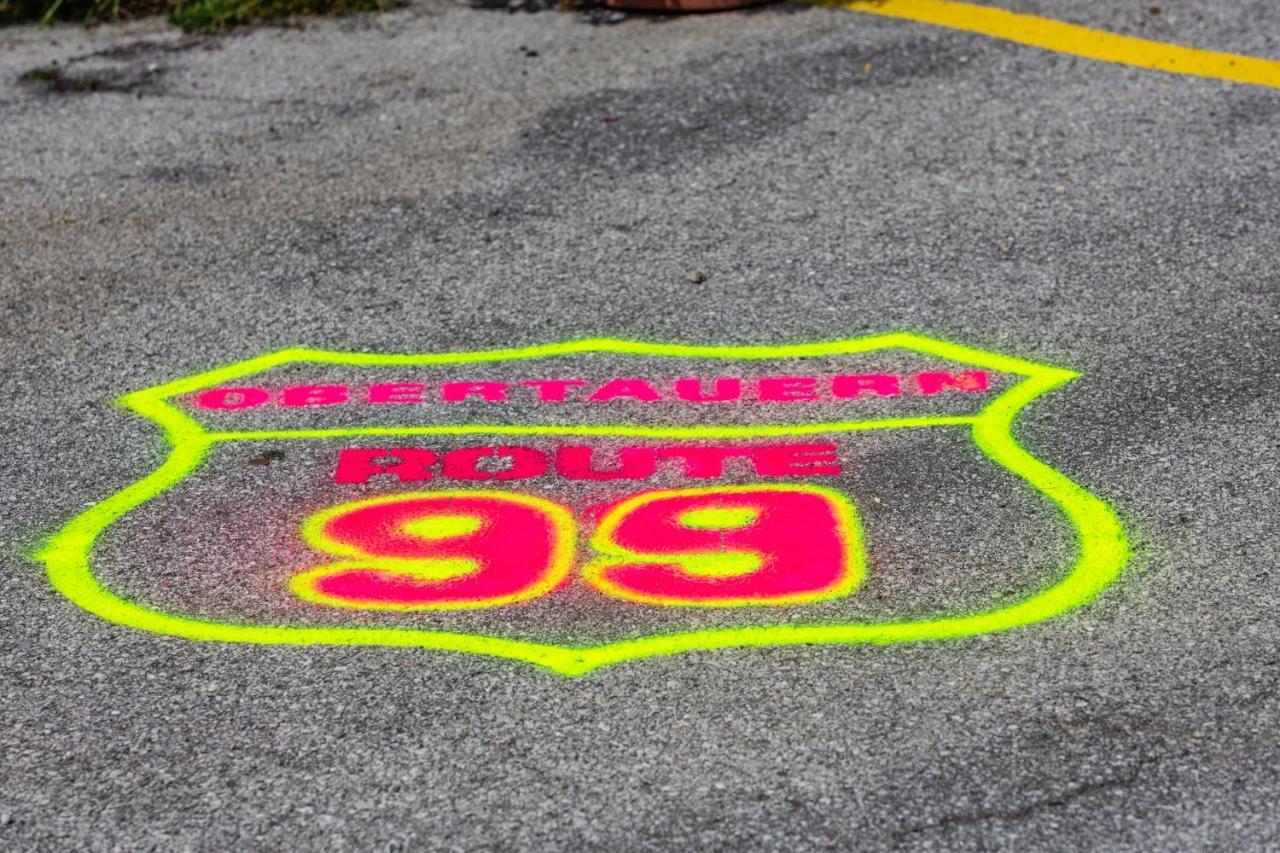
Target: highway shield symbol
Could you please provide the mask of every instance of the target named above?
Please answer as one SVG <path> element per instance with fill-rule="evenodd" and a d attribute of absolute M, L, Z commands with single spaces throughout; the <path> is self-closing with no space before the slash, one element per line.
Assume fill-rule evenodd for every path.
<path fill-rule="evenodd" d="M 682 651 L 803 644 L 886 644 L 972 636 L 1040 622 L 1086 603 L 1112 582 L 1129 557 L 1124 531 L 1108 505 L 1017 445 L 1011 428 L 1024 406 L 1075 377 L 1071 371 L 906 333 L 784 346 L 717 347 L 588 340 L 502 351 L 378 356 L 291 348 L 126 395 L 121 403 L 161 427 L 171 449 L 159 469 L 71 520 L 40 552 L 55 588 L 92 614 L 134 628 L 204 641 L 415 647 L 478 653 L 525 661 L 571 677 L 614 663 Z"/>

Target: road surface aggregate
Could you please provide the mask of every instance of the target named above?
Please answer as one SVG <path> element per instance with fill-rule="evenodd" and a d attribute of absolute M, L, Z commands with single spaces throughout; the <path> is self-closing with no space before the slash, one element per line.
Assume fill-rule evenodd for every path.
<path fill-rule="evenodd" d="M 776 5 L 740 13 L 672 18 L 496 8 L 419 0 L 393 12 L 185 37 L 156 18 L 103 26 L 0 29 L 0 418 L 5 442 L 0 510 L 0 844 L 7 849 L 747 850 L 1262 850 L 1280 847 L 1280 575 L 1280 370 L 1280 90 L 1095 62 L 976 35 L 834 9 Z M 902 330 L 1080 372 L 1022 412 L 1014 434 L 1029 451 L 1110 504 L 1125 526 L 1134 554 L 1117 581 L 1086 607 L 1009 632 L 923 644 L 715 649 L 626 661 L 573 679 L 502 657 L 409 648 L 253 645 L 186 640 L 128 628 L 89 614 L 53 590 L 34 552 L 70 518 L 157 469 L 169 452 L 157 426 L 114 403 L 120 395 L 290 346 L 373 353 L 465 352 L 599 337 L 699 345 L 793 345 Z M 881 534 L 860 613 L 962 611 L 1043 581 L 1072 549 L 1059 517 L 985 469 L 968 441 L 875 437 L 843 460 Z M 207 471 L 112 527 L 96 557 L 104 583 L 175 609 L 279 618 L 242 572 L 204 572 L 197 587 L 165 588 L 158 579 L 194 566 L 238 566 L 226 517 L 286 518 L 340 441 L 282 449 L 268 441 L 211 457 Z M 1026 0 L 1006 7 L 1145 38 L 1280 60 L 1280 7 L 1268 2 Z M 658 614 L 573 595 L 477 623 L 567 641 L 759 615 Z M 601 375 L 627 375 L 628 361 L 598 359 Z"/>

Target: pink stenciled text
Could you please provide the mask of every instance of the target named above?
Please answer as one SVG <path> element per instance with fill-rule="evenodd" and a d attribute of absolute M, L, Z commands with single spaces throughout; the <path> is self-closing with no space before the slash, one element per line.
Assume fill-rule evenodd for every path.
<path fill-rule="evenodd" d="M 372 384 L 299 384 L 280 387 L 256 386 L 222 387 L 202 391 L 190 399 L 197 409 L 224 411 L 246 410 L 270 405 L 286 408 L 300 408 L 351 405 L 396 406 L 400 405 L 538 403 L 552 404 L 575 403 L 602 404 L 618 403 L 767 404 L 840 402 L 845 400 L 987 392 L 991 385 L 987 370 L 963 370 L 959 371 L 930 371 L 907 374 L 877 373 L 804 376 L 727 377 L 662 380 L 628 377 L 589 381 L 582 379 L 535 379 L 512 381 L 387 382 Z"/>

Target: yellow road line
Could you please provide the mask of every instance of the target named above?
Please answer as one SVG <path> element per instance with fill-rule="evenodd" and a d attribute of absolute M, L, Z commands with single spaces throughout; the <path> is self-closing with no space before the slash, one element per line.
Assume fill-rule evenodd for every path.
<path fill-rule="evenodd" d="M 800 0 L 815 5 L 837 7 L 853 11 L 907 20 L 976 33 L 1057 52 L 1108 62 L 1188 75 L 1280 88 L 1280 61 L 1212 51 L 1115 34 L 1046 18 L 950 0 Z"/>

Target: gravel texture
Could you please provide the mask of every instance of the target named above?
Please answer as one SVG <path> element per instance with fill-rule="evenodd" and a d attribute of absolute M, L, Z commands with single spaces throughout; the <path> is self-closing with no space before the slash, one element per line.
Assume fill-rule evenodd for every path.
<path fill-rule="evenodd" d="M 93 30 L 17 28 L 0 31 L 0 408 L 6 458 L 0 496 L 0 844 L 9 849 L 1178 849 L 1273 849 L 1279 845 L 1277 543 L 1280 388 L 1280 91 L 1105 65 L 983 38 L 841 11 L 775 5 L 746 13 L 672 19 L 477 9 L 431 0 L 394 13 L 186 39 L 151 20 Z M 30 553 L 73 514 L 154 470 L 166 453 L 154 426 L 111 404 L 120 394 L 290 345 L 374 352 L 458 351 L 600 336 L 705 344 L 802 342 L 904 329 L 1079 370 L 1082 377 L 1031 406 L 1017 432 L 1026 447 L 1117 507 L 1136 548 L 1126 574 L 1089 608 L 1009 634 L 932 645 L 718 650 L 626 663 L 572 681 L 509 660 L 414 650 L 207 645 L 120 628 L 83 612 L 52 591 Z M 1270 3 L 1036 1 L 1012 7 L 1154 38 L 1280 58 L 1280 8 Z M 933 493 L 990 493 L 944 465 L 955 448 L 898 456 L 884 448 L 890 470 L 864 476 L 889 498 L 900 530 L 946 531 Z M 1017 498 L 982 509 L 1009 547 L 974 547 L 995 578 L 1023 578 L 1042 512 Z M 122 526 L 104 557 L 125 587 L 166 558 L 141 522 Z M 187 493 L 184 555 L 224 547 L 199 517 L 237 499 L 210 476 Z M 929 605 L 965 589 L 943 575 L 890 588 Z M 979 501 L 956 525 L 980 540 Z M 57 62 L 55 80 L 19 79 Z M 291 491 L 263 496 L 267 517 Z"/>

